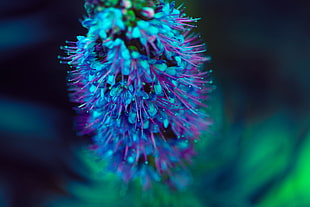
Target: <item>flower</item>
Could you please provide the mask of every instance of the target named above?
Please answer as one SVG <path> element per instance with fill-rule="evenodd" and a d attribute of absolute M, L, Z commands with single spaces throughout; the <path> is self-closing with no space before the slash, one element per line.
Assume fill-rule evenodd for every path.
<path fill-rule="evenodd" d="M 173 3 L 168 3 L 163 0 L 157 1 L 125 0 L 86 0 L 85 5 L 88 15 L 81 24 L 88 30 L 87 36 L 78 36 L 76 42 L 68 42 L 63 48 L 67 53 L 68 57 L 61 57 L 61 61 L 66 63 L 75 68 L 68 73 L 71 93 L 71 100 L 80 104 L 77 110 L 80 115 L 81 125 L 79 131 L 83 133 L 95 132 L 93 139 L 94 144 L 92 148 L 97 156 L 107 161 L 109 170 L 117 174 L 126 181 L 136 178 L 141 178 L 145 187 L 151 186 L 151 180 L 164 181 L 173 187 L 184 186 L 175 180 L 172 173 L 190 161 L 195 153 L 193 147 L 202 130 L 206 130 L 210 122 L 206 114 L 199 109 L 205 106 L 204 102 L 210 90 L 207 78 L 210 71 L 201 71 L 201 65 L 209 59 L 203 56 L 205 46 L 196 34 L 191 33 L 192 23 L 198 20 L 187 17 L 182 10 L 175 8 Z"/>

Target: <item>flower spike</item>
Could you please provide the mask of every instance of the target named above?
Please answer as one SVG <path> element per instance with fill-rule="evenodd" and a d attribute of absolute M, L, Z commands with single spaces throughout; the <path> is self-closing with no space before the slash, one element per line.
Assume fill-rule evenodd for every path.
<path fill-rule="evenodd" d="M 76 41 L 70 41 L 62 48 L 67 52 L 67 57 L 60 57 L 61 61 L 73 67 L 68 77 L 71 100 L 79 104 L 76 110 L 80 115 L 79 120 L 80 126 L 79 130 L 81 134 L 93 133 L 93 144 L 92 148 L 98 157 L 107 161 L 109 170 L 117 174 L 127 182 L 139 177 L 145 187 L 151 186 L 152 181 L 162 181 L 175 188 L 180 188 L 185 185 L 177 181 L 189 179 L 174 179 L 181 176 L 176 174 L 177 169 L 181 168 L 186 172 L 185 166 L 195 154 L 193 146 L 202 131 L 207 129 L 210 124 L 209 117 L 199 109 L 205 106 L 205 100 L 211 88 L 208 80 L 210 72 L 201 71 L 202 64 L 209 59 L 204 56 L 205 46 L 196 34 L 191 33 L 192 24 L 198 20 L 187 17 L 183 11 L 174 7 L 174 2 L 170 3 L 163 0 L 85 0 L 85 6 L 88 16 L 83 20 L 82 24 L 88 31 L 85 36 L 78 36 Z"/>

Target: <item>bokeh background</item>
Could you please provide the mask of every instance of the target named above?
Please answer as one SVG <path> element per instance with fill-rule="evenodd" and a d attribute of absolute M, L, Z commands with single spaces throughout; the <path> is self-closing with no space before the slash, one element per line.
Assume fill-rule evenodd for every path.
<path fill-rule="evenodd" d="M 136 182 L 125 185 L 112 175 L 101 172 L 104 163 L 97 162 L 85 149 L 90 140 L 86 137 L 77 137 L 73 129 L 73 105 L 69 102 L 66 89 L 66 66 L 58 63 L 57 56 L 64 53 L 58 48 L 67 40 L 74 40 L 76 35 L 82 35 L 86 32 L 80 25 L 79 21 L 85 13 L 82 0 L 55 0 L 51 1 L 29 0 L 0 0 L 0 203 L 1 207 L 177 207 L 305 207 L 310 206 L 310 68 L 310 1 L 241 0 L 232 1 L 224 0 L 178 0 L 177 4 L 185 3 L 187 14 L 196 17 L 202 17 L 196 30 L 208 44 L 208 55 L 212 55 L 212 61 L 205 68 L 214 70 L 213 81 L 216 88 L 210 97 L 208 111 L 215 121 L 211 129 L 203 135 L 197 146 L 198 155 L 191 166 L 193 181 L 186 191 L 179 192 L 172 191 L 156 183 L 151 191 L 144 192 Z"/>

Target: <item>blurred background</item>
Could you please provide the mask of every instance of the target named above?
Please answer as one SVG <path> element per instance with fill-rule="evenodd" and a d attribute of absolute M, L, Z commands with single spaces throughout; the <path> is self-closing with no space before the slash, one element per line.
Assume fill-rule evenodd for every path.
<path fill-rule="evenodd" d="M 189 16 L 202 17 L 196 30 L 208 44 L 208 55 L 212 55 L 212 61 L 205 67 L 214 71 L 213 79 L 216 89 L 210 96 L 208 112 L 214 120 L 212 129 L 204 134 L 197 146 L 198 155 L 191 167 L 193 181 L 187 190 L 180 192 L 170 191 L 167 187 L 155 184 L 151 192 L 143 192 L 138 183 L 133 182 L 126 186 L 112 175 L 103 174 L 100 170 L 104 164 L 94 160 L 84 148 L 89 142 L 89 138 L 76 136 L 73 127 L 74 113 L 66 91 L 66 71 L 68 67 L 58 63 L 57 56 L 64 54 L 59 48 L 67 40 L 75 40 L 75 36 L 87 33 L 78 22 L 84 14 L 83 1 L 63 0 L 44 1 L 35 0 L 0 0 L 0 7 L 0 170 L 0 207 L 121 207 L 125 206 L 140 207 L 269 207 L 310 207 L 310 117 L 310 26 L 310 1 L 304 0 L 289 1 L 259 0 L 248 1 L 244 0 L 231 1 L 225 0 L 177 0 L 177 5 L 184 2 Z"/>

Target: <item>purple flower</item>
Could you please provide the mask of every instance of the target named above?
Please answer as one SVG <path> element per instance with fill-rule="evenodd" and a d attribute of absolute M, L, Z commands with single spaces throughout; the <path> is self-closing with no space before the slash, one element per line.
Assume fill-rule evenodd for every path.
<path fill-rule="evenodd" d="M 210 89 L 208 78 L 210 71 L 202 72 L 201 65 L 209 59 L 203 56 L 206 47 L 195 34 L 191 33 L 192 23 L 197 21 L 186 16 L 182 10 L 174 8 L 174 3 L 168 3 L 164 1 L 116 0 L 86 0 L 85 6 L 89 16 L 82 23 L 88 30 L 87 36 L 78 36 L 76 42 L 68 42 L 64 49 L 69 56 L 60 59 L 74 68 L 69 73 L 69 79 L 71 94 L 71 100 L 80 104 L 76 110 L 80 115 L 79 121 L 80 125 L 79 132 L 84 133 L 96 132 L 93 138 L 94 144 L 92 148 L 98 156 L 108 162 L 108 169 L 128 181 L 140 177 L 145 187 L 149 186 L 152 180 L 165 182 L 174 187 L 182 188 L 183 184 L 179 183 L 175 173 L 179 168 L 186 170 L 185 165 L 190 162 L 195 153 L 193 147 L 202 130 L 206 130 L 210 122 L 206 114 L 199 110 L 205 106 L 204 102 Z"/>

